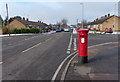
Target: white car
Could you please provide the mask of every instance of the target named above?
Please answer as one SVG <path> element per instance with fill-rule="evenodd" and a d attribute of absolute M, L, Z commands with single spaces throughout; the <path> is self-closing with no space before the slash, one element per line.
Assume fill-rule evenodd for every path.
<path fill-rule="evenodd" d="M 69 32 L 71 30 L 68 28 L 64 28 L 64 32 Z"/>

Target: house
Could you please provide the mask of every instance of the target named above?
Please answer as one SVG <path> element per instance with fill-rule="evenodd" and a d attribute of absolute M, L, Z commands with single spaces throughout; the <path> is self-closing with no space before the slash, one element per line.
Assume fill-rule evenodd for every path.
<path fill-rule="evenodd" d="M 48 25 L 40 21 L 36 22 L 31 21 L 30 22 L 28 18 L 25 20 L 24 16 L 23 19 L 15 19 L 11 22 L 9 23 L 11 24 L 7 25 L 8 28 L 8 25 L 10 29 L 19 28 L 44 28 Z"/>
<path fill-rule="evenodd" d="M 0 14 L 0 34 L 2 34 L 2 26 L 3 20 Z"/>
<path fill-rule="evenodd" d="M 93 30 L 104 31 L 106 27 L 107 28 L 111 28 L 115 31 L 120 31 L 120 17 L 113 15 L 111 17 L 109 13 L 108 15 L 102 16 L 99 20 L 98 18 L 92 22 L 87 25 L 87 28 L 91 30 Z"/>

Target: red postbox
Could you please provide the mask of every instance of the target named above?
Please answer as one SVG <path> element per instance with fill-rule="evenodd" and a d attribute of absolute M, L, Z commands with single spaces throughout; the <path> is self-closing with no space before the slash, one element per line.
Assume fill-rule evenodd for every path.
<path fill-rule="evenodd" d="M 78 30 L 78 62 L 84 64 L 82 63 L 87 63 L 88 61 L 88 34 L 89 30 L 87 29 L 82 29 Z"/>

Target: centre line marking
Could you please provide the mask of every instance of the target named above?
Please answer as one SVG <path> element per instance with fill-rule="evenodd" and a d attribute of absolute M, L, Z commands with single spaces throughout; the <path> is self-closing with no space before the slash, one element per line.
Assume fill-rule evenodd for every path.
<path fill-rule="evenodd" d="M 29 48 L 21 52 L 24 53 L 36 47 L 41 44 L 41 42 L 37 44 L 32 47 Z"/>
<path fill-rule="evenodd" d="M 41 44 L 43 44 L 41 42 L 37 44 L 21 52 L 24 53 L 40 45 Z M 50 38 L 45 41 L 45 42 L 51 39 L 53 38 Z"/>

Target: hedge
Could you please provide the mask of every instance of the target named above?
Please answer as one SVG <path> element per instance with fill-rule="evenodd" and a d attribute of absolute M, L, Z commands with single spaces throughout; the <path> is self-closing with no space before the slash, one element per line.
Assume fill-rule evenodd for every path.
<path fill-rule="evenodd" d="M 50 30 L 51 29 L 39 28 L 15 28 L 11 30 L 10 31 L 11 34 L 15 34 L 28 33 L 38 33 L 49 32 Z M 8 28 L 4 26 L 2 29 L 4 34 L 8 34 L 9 33 Z"/>
<path fill-rule="evenodd" d="M 30 28 L 29 31 L 30 29 L 30 33 L 39 33 L 40 31 L 40 29 L 38 28 Z"/>

